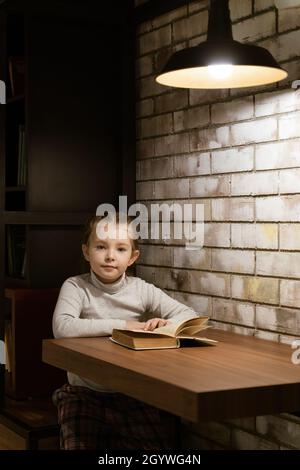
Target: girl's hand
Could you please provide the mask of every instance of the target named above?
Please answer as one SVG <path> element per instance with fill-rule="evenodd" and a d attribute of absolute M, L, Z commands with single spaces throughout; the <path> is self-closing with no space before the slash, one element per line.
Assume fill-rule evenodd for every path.
<path fill-rule="evenodd" d="M 165 326 L 168 322 L 168 321 L 161 318 L 155 318 L 148 320 L 144 325 L 144 331 L 152 331 L 157 328 L 160 327 Z"/>
<path fill-rule="evenodd" d="M 126 329 L 137 329 L 144 330 L 144 328 L 146 324 L 145 322 L 140 322 L 132 320 L 127 320 L 126 323 Z"/>

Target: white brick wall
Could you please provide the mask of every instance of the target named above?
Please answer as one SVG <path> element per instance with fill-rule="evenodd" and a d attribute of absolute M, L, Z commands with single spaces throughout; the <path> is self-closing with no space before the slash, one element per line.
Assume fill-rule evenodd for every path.
<path fill-rule="evenodd" d="M 138 275 L 164 289 L 172 296 L 201 314 L 208 314 L 218 328 L 273 341 L 290 343 L 294 337 L 300 336 L 300 91 L 291 88 L 291 82 L 300 78 L 300 9 L 277 10 L 273 0 L 230 0 L 231 14 L 235 39 L 266 47 L 289 73 L 289 77 L 278 84 L 253 88 L 209 90 L 181 89 L 161 86 L 154 81 L 157 70 L 164 64 L 171 52 L 203 42 L 206 36 L 209 2 L 205 0 L 194 0 L 183 6 L 139 26 L 137 30 L 137 200 L 143 201 L 148 208 L 154 203 L 203 204 L 205 217 L 204 236 L 204 248 L 190 252 L 185 249 L 185 239 L 174 239 L 173 223 L 169 239 L 165 230 L 157 240 L 143 240 L 137 271 Z M 274 417 L 262 417 L 193 427 L 186 422 L 185 441 L 196 448 L 273 449 L 286 448 L 300 448 L 300 442 L 296 435 L 299 431 L 300 421 L 288 415 Z"/>

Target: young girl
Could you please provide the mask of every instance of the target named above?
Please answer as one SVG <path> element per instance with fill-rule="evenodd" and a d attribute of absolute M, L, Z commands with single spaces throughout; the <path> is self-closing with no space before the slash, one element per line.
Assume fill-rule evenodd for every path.
<path fill-rule="evenodd" d="M 107 222 L 104 217 L 93 216 L 86 228 L 82 246 L 83 255 L 90 265 L 90 272 L 67 279 L 62 286 L 53 317 L 53 329 L 55 338 L 68 337 L 111 336 L 113 328 L 137 328 L 143 330 L 151 330 L 164 325 L 169 321 L 180 321 L 198 316 L 193 310 L 173 299 L 161 290 L 139 278 L 126 275 L 126 270 L 137 260 L 139 253 L 137 243 L 131 234 L 129 225 L 132 220 L 128 217 L 125 224 L 118 214 L 114 222 Z M 170 431 L 167 427 L 170 420 L 165 419 L 168 414 L 134 399 L 104 387 L 87 379 L 68 372 L 68 384 L 55 391 L 53 398 L 58 410 L 58 416 L 61 429 L 61 448 L 69 450 L 88 449 L 134 449 L 155 450 L 171 448 Z"/>

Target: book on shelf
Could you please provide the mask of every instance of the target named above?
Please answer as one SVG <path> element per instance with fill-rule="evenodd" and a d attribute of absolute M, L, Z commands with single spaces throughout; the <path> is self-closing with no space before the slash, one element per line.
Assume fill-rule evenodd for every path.
<path fill-rule="evenodd" d="M 207 338 L 202 335 L 203 330 L 209 328 L 208 323 L 209 317 L 205 316 L 195 318 L 183 321 L 177 324 L 169 322 L 165 326 L 157 328 L 152 331 L 146 331 L 135 329 L 113 329 L 112 335 L 110 340 L 123 346 L 134 350 L 157 349 L 178 348 L 184 344 L 191 342 L 200 345 L 216 345 L 217 341 Z"/>
<path fill-rule="evenodd" d="M 26 231 L 25 226 L 21 225 L 8 225 L 7 228 L 7 247 L 8 275 L 12 277 L 23 278 L 25 277 L 26 265 Z"/>
<path fill-rule="evenodd" d="M 13 97 L 24 93 L 25 75 L 25 62 L 24 57 L 20 56 L 10 56 L 8 59 L 8 63 L 10 83 L 12 95 Z"/>
<path fill-rule="evenodd" d="M 25 127 L 22 123 L 19 126 L 19 132 L 18 153 L 18 165 L 17 184 L 25 187 L 26 183 L 27 163 L 26 159 L 25 150 Z"/>

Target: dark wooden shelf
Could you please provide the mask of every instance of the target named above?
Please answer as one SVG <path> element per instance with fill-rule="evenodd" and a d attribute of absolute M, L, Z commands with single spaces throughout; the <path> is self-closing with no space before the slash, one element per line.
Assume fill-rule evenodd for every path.
<path fill-rule="evenodd" d="M 86 221 L 92 214 L 91 213 L 81 212 L 36 212 L 14 211 L 5 211 L 4 214 L 4 223 L 8 225 L 9 224 L 43 225 L 83 225 Z"/>
<path fill-rule="evenodd" d="M 29 283 L 28 279 L 24 278 L 18 278 L 7 276 L 5 276 L 5 287 L 8 288 L 24 288 L 29 287 Z"/>
<path fill-rule="evenodd" d="M 6 104 L 14 103 L 24 100 L 25 96 L 24 94 L 20 94 L 12 97 L 10 97 L 6 100 Z"/>
<path fill-rule="evenodd" d="M 5 190 L 7 192 L 11 192 L 26 191 L 26 186 L 8 186 L 10 187 L 6 187 Z"/>

